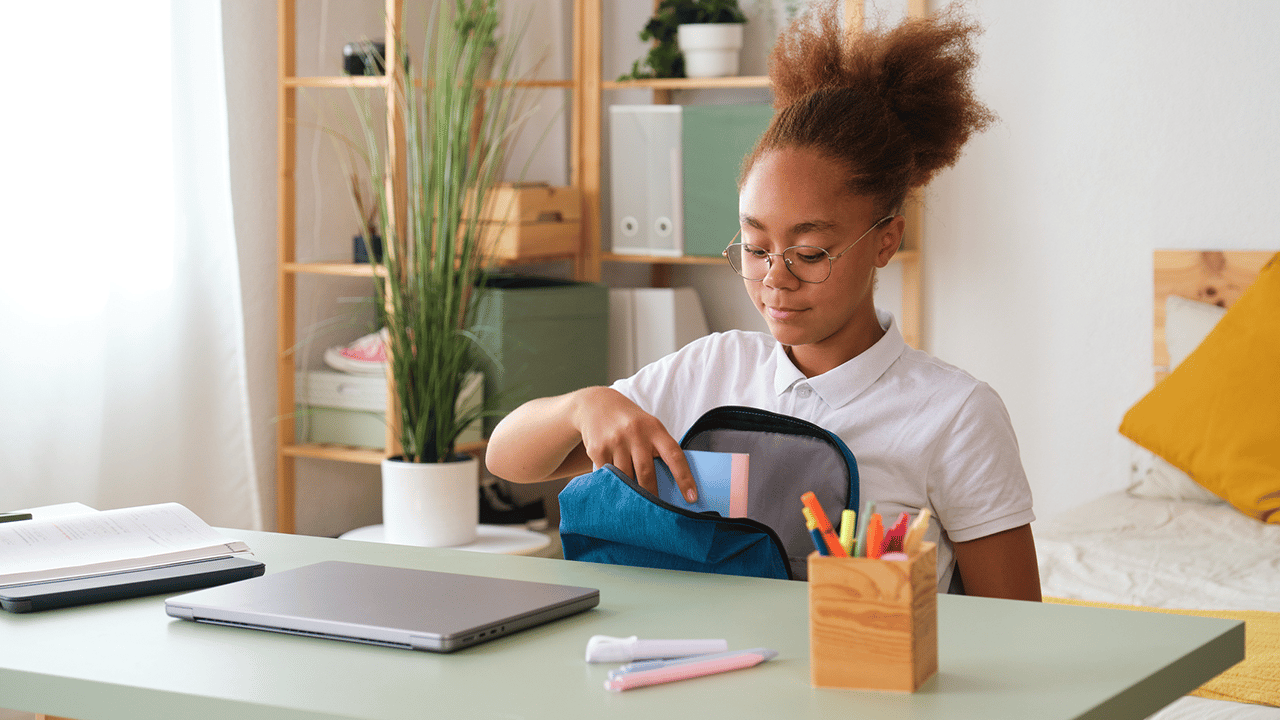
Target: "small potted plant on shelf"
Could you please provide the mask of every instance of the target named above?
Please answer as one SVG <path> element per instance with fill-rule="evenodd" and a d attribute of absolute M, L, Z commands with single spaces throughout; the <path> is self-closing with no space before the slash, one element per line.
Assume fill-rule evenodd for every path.
<path fill-rule="evenodd" d="M 736 0 L 662 0 L 653 16 L 640 32 L 640 39 L 655 42 L 647 56 L 633 64 L 632 71 L 619 79 L 683 77 L 716 77 L 737 75 L 739 54 L 743 41 L 743 29 L 746 19 Z"/>
<path fill-rule="evenodd" d="M 413 67 L 393 83 L 395 111 L 403 120 L 402 172 L 395 170 L 378 104 L 353 92 L 358 115 L 358 151 L 368 167 L 383 245 L 381 261 L 373 258 L 375 298 L 385 337 L 392 401 L 388 421 L 394 423 L 401 454 L 382 462 L 384 531 L 387 542 L 441 547 L 474 541 L 478 522 L 479 460 L 458 453 L 458 437 L 485 409 L 457 401 L 479 366 L 473 324 L 491 257 L 483 217 L 493 188 L 502 178 L 507 152 L 524 109 L 511 79 L 517 37 L 500 50 L 490 77 L 485 56 L 491 58 L 498 19 L 495 0 L 437 1 L 430 15 L 421 57 L 425 77 L 417 77 Z"/>

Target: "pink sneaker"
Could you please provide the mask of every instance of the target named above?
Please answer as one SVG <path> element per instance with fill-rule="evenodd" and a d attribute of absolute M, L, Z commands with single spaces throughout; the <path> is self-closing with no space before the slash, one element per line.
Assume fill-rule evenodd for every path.
<path fill-rule="evenodd" d="M 348 345 L 329 348 L 325 353 L 324 360 L 332 368 L 347 373 L 367 375 L 384 375 L 387 362 L 386 344 L 387 330 L 383 330 L 361 337 Z"/>

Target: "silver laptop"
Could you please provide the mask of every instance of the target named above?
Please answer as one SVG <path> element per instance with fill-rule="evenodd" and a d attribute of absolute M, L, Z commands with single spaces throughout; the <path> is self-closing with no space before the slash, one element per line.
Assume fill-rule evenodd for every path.
<path fill-rule="evenodd" d="M 450 652 L 595 607 L 599 601 L 599 591 L 590 588 L 334 561 L 327 561 L 174 597 L 166 600 L 166 612 L 171 616 L 192 621 L 434 652 Z"/>

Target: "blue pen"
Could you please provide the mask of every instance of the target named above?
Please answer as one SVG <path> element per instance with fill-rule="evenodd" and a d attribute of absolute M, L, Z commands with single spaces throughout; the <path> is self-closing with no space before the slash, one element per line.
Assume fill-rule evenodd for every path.
<path fill-rule="evenodd" d="M 713 656 L 718 657 L 725 653 L 709 653 L 698 655 L 668 659 L 658 659 L 633 662 L 610 671 L 608 677 L 612 680 L 630 673 L 660 668 L 693 662 L 697 662 Z M 732 652 L 742 652 L 740 651 L 728 651 Z"/>

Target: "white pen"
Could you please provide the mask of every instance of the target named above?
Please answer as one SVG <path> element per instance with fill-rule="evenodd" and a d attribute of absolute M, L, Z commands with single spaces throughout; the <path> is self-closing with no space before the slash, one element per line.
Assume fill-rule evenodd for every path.
<path fill-rule="evenodd" d="M 686 640 L 670 639 L 640 640 L 637 636 L 622 638 L 598 635 L 589 638 L 586 649 L 586 662 L 628 662 L 639 660 L 674 658 L 722 652 L 727 650 L 727 641 L 723 639 L 690 639 Z"/>
<path fill-rule="evenodd" d="M 766 648 L 754 648 L 681 659 L 663 663 L 658 667 L 652 667 L 650 663 L 644 663 L 645 668 L 628 671 L 623 669 L 612 671 L 603 686 L 610 691 L 621 691 L 651 685 L 688 679 L 750 667 L 767 661 L 777 656 L 777 652 Z"/>

